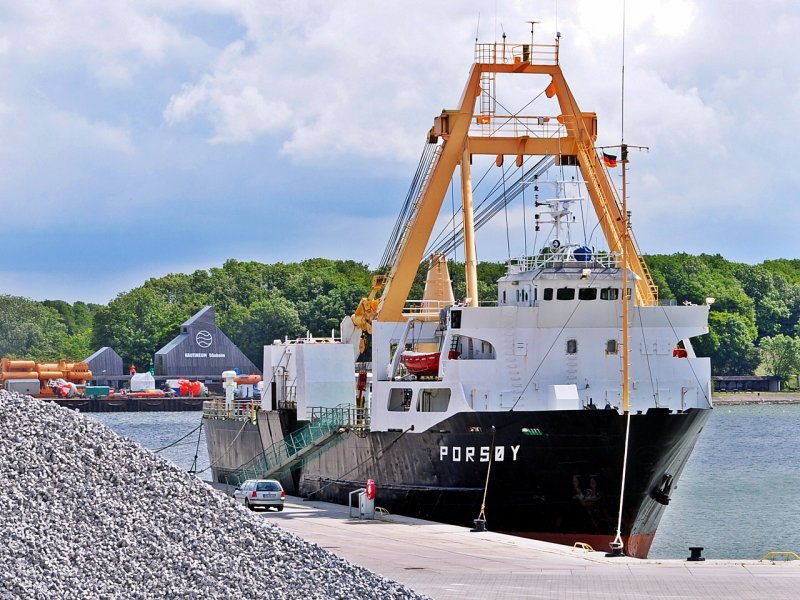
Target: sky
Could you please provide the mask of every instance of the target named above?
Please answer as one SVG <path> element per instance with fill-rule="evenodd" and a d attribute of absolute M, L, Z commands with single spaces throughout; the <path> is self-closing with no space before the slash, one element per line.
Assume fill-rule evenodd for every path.
<path fill-rule="evenodd" d="M 634 229 L 643 253 L 718 253 L 728 259 L 755 264 L 767 259 L 796 257 L 799 170 L 790 166 L 800 126 L 800 5 L 794 0 L 628 0 L 625 11 L 624 130 L 622 108 L 623 0 L 474 1 L 240 0 L 0 0 L 0 293 L 32 298 L 104 303 L 154 277 L 221 266 L 228 259 L 286 263 L 315 257 L 351 259 L 377 267 L 419 160 L 427 132 L 442 109 L 457 107 L 471 63 L 476 34 L 482 42 L 527 43 L 534 19 L 536 43 L 550 43 L 559 31 L 561 67 L 582 109 L 599 114 L 599 146 L 625 142 L 650 149 L 632 154 L 629 189 Z M 487 228 L 492 239 L 478 252 L 481 260 L 504 260 L 506 247 L 496 229 Z"/>

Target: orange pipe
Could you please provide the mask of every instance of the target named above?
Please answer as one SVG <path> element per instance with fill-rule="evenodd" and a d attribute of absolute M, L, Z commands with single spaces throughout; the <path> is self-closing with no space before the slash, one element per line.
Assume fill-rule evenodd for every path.
<path fill-rule="evenodd" d="M 71 371 L 65 374 L 67 375 L 65 379 L 77 381 L 84 381 L 92 378 L 92 374 L 91 371 Z"/>
<path fill-rule="evenodd" d="M 13 360 L 5 358 L 2 361 L 2 371 L 30 371 L 34 370 L 36 365 L 35 361 L 29 360 Z"/>
<path fill-rule="evenodd" d="M 63 378 L 63 372 L 59 370 L 49 370 L 45 371 L 40 369 L 39 374 L 39 379 L 54 379 Z"/>
<path fill-rule="evenodd" d="M 39 379 L 39 373 L 35 371 L 5 371 L 0 374 L 0 380 L 5 381 L 5 380 L 28 379 Z"/>

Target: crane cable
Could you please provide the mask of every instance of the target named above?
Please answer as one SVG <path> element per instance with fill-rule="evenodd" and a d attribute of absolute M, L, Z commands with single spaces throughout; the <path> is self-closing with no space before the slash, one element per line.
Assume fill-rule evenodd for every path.
<path fill-rule="evenodd" d="M 491 197 L 502 187 L 502 182 L 498 182 L 488 193 L 478 206 L 475 218 L 475 230 L 478 230 L 487 223 L 506 205 L 521 194 L 525 185 L 525 178 L 536 177 L 552 166 L 555 160 L 552 156 L 545 156 L 532 167 L 526 171 L 508 187 L 505 194 L 501 192 L 495 198 Z M 433 252 L 449 254 L 455 246 L 459 245 L 463 240 L 463 224 L 458 227 L 458 234 L 455 238 L 448 232 L 444 232 L 451 227 L 451 223 L 446 223 L 426 249 L 426 256 Z"/>

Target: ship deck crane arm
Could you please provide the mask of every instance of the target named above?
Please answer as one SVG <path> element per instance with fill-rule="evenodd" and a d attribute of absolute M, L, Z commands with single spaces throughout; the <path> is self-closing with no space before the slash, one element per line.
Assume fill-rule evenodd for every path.
<path fill-rule="evenodd" d="M 558 49 L 556 44 L 554 64 L 539 64 L 532 61 L 476 61 L 472 67 L 457 110 L 443 110 L 435 120 L 429 134 L 431 140 L 442 139 L 440 153 L 430 172 L 403 232 L 397 257 L 387 275 L 377 277 L 368 298 L 362 300 L 353 318 L 354 323 L 362 332 L 371 333 L 371 320 L 398 322 L 405 320 L 403 310 L 456 167 L 460 162 L 473 154 L 498 155 L 559 155 L 572 154 L 576 156 L 601 228 L 612 252 L 619 252 L 626 246 L 629 267 L 644 283 L 637 287 L 637 304 L 650 305 L 657 303 L 657 289 L 631 235 L 624 235 L 627 222 L 623 217 L 617 195 L 594 147 L 597 135 L 596 113 L 585 113 L 580 110 L 558 64 Z M 559 122 L 563 124 L 566 134 L 560 137 L 539 137 L 528 135 L 469 135 L 475 112 L 476 100 L 481 93 L 481 75 L 487 72 L 550 75 L 552 90 L 560 106 Z"/>

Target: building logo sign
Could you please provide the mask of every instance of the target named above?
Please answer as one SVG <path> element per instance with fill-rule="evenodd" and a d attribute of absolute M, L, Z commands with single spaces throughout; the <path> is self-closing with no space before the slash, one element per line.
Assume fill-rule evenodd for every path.
<path fill-rule="evenodd" d="M 195 340 L 198 346 L 202 348 L 207 348 L 211 346 L 213 342 L 213 336 L 207 331 L 203 330 L 196 333 Z"/>

